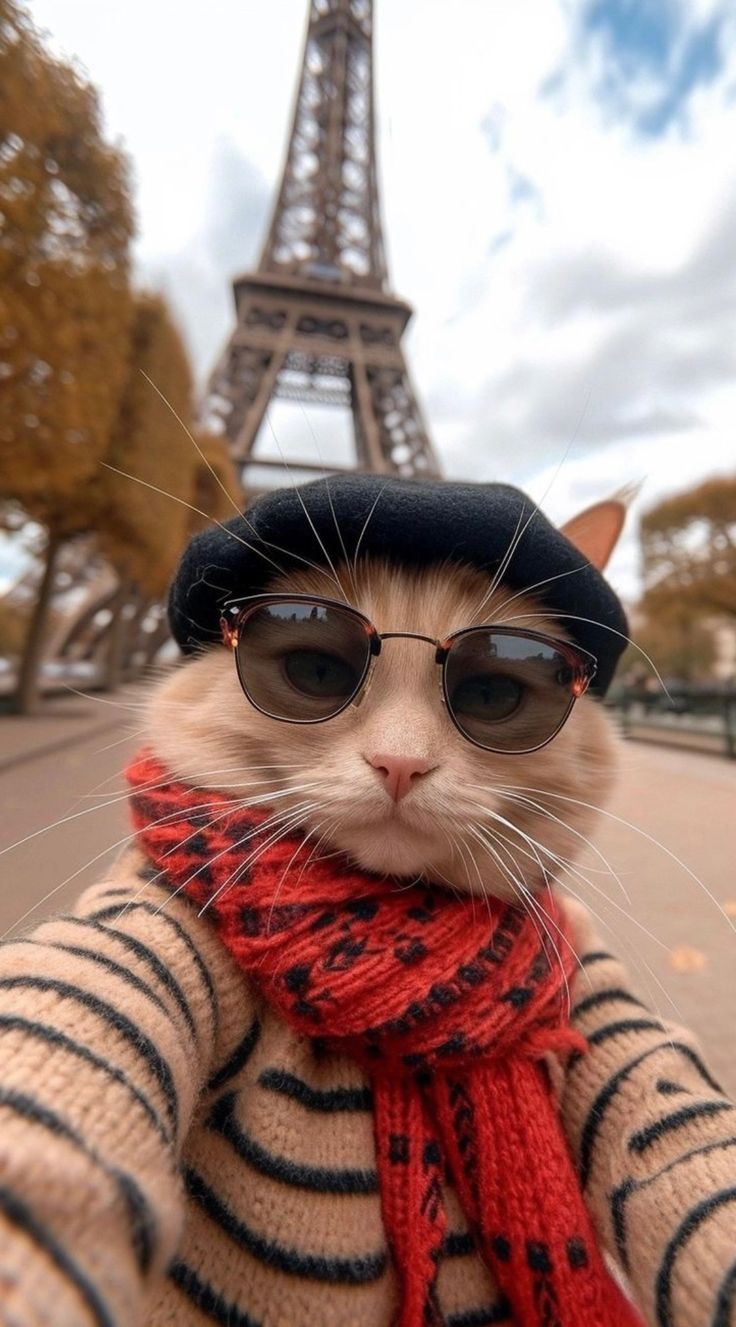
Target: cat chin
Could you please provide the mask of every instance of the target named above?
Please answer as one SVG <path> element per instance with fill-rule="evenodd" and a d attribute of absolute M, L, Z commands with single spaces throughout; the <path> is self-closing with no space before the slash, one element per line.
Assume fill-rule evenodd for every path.
<path fill-rule="evenodd" d="M 335 846 L 346 853 L 359 868 L 380 875 L 406 877 L 427 876 L 431 869 L 431 859 L 426 840 L 421 844 L 411 842 L 405 831 L 398 824 L 389 824 L 378 827 L 372 832 L 361 831 L 343 833 L 335 838 Z"/>

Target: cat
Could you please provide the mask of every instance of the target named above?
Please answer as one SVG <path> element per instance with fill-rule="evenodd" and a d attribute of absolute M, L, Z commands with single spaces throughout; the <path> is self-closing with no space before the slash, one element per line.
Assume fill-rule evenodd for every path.
<path fill-rule="evenodd" d="M 218 787 L 218 778 L 207 771 L 244 769 L 243 779 L 230 771 L 226 787 L 232 797 L 259 796 L 248 769 L 255 766 L 264 792 L 279 793 L 279 812 L 310 804 L 300 824 L 316 834 L 324 824 L 325 843 L 367 870 L 392 876 L 416 877 L 506 899 L 516 890 L 509 871 L 535 878 L 534 851 L 554 877 L 556 859 L 575 859 L 596 813 L 579 802 L 600 803 L 609 792 L 615 773 L 617 745 L 613 725 L 599 702 L 582 696 L 561 732 L 541 750 L 508 758 L 477 748 L 452 732 L 439 695 L 433 654 L 422 642 L 396 639 L 384 648 L 366 698 L 329 723 L 303 727 L 275 722 L 245 702 L 228 653 L 209 649 L 169 676 L 150 694 L 145 720 L 149 743 L 165 765 L 181 778 L 202 787 Z M 565 625 L 545 613 L 541 600 L 500 583 L 477 615 L 489 587 L 488 577 L 474 568 L 451 563 L 422 569 L 399 568 L 386 560 L 363 558 L 355 568 L 345 562 L 331 569 L 303 568 L 272 578 L 271 591 L 344 597 L 376 623 L 380 631 L 408 630 L 439 638 L 463 626 L 485 622 L 529 627 L 566 641 Z M 602 570 L 615 546 L 626 516 L 623 501 L 613 499 L 594 505 L 561 529 L 585 557 Z M 397 804 L 387 795 L 386 781 L 375 761 L 383 755 L 432 767 L 412 779 L 411 791 Z M 561 808 L 521 802 L 495 782 L 561 794 L 572 799 Z M 502 841 L 495 857 L 470 828 L 493 834 L 494 816 L 517 868 L 507 862 Z"/>
<path fill-rule="evenodd" d="M 590 882 L 575 864 L 615 774 L 617 743 L 611 721 L 578 675 L 559 669 L 554 679 L 575 698 L 565 722 L 534 750 L 502 755 L 469 741 L 453 724 L 439 681 L 437 642 L 479 622 L 534 631 L 580 646 L 581 626 L 605 611 L 583 598 L 572 617 L 551 607 L 550 582 L 605 566 L 624 524 L 623 502 L 599 502 L 562 528 L 576 558 L 544 564 L 560 542 L 549 526 L 537 576 L 490 576 L 470 559 L 392 557 L 378 536 L 359 558 L 310 558 L 261 538 L 272 568 L 256 588 L 274 595 L 326 597 L 364 615 L 383 637 L 367 681 L 325 722 L 282 722 L 255 707 L 240 685 L 232 651 L 215 642 L 218 617 L 227 607 L 228 553 L 252 552 L 250 518 L 183 562 L 184 592 L 171 600 L 175 634 L 190 656 L 152 689 L 145 713 L 145 749 L 128 770 L 137 841 L 74 908 L 0 951 L 0 1275 L 9 1322 L 64 1327 L 181 1327 L 214 1322 L 229 1327 L 467 1327 L 491 1322 L 543 1327 L 632 1327 L 640 1318 L 601 1258 L 599 1242 L 616 1255 L 648 1324 L 695 1327 L 734 1322 L 731 1109 L 690 1040 L 644 1010 L 618 960 L 604 948 L 587 911 L 555 888 L 564 875 L 572 895 Z M 443 512 L 453 487 L 411 490 L 401 481 L 392 498 L 400 506 L 414 491 Z M 466 485 L 453 521 L 464 528 L 474 496 Z M 608 653 L 603 630 L 602 691 L 623 641 Z M 237 617 L 222 630 L 240 665 Z M 431 552 L 437 531 L 425 517 L 423 536 Z"/>

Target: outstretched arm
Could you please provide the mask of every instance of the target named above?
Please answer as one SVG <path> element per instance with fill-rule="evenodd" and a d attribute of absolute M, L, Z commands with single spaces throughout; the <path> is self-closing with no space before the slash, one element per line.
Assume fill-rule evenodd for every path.
<path fill-rule="evenodd" d="M 0 1322 L 18 1327 L 47 1323 L 59 1327 L 134 1327 L 178 1243 L 183 1210 L 177 1158 L 199 1094 L 218 1056 L 228 1053 L 220 1029 L 238 1025 L 233 1006 L 243 1004 L 243 1021 L 248 1021 L 248 989 L 205 918 L 150 880 L 139 856 L 131 851 L 105 882 L 82 895 L 72 914 L 48 922 L 0 948 Z"/>
<path fill-rule="evenodd" d="M 691 1033 L 661 1021 L 636 997 L 625 969 L 599 942 L 587 912 L 571 904 L 576 946 L 582 965 L 573 984 L 573 1023 L 588 1039 L 589 1051 L 569 1063 L 562 1091 L 563 1122 L 576 1159 L 583 1188 L 603 1242 L 626 1273 L 648 1323 L 655 1327 L 732 1327 L 736 1322 L 736 1110 L 706 1067 Z"/>

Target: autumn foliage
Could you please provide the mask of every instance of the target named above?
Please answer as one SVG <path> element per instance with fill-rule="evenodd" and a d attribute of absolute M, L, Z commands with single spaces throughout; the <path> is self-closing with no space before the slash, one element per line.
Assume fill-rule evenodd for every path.
<path fill-rule="evenodd" d="M 135 295 L 126 374 L 118 411 L 102 466 L 104 501 L 98 528 L 101 545 L 121 576 L 152 597 L 164 593 L 183 546 L 193 529 L 207 522 L 205 517 L 191 508 L 196 505 L 210 517 L 232 513 L 236 490 L 234 475 L 227 464 L 221 439 L 196 438 L 191 429 L 193 389 L 191 372 L 185 346 L 162 297 L 143 292 Z M 212 474 L 213 461 L 217 462 L 219 483 Z M 205 486 L 206 502 L 198 502 Z"/>
<path fill-rule="evenodd" d="M 129 244 L 133 231 L 127 164 L 120 151 L 104 142 L 96 93 L 69 64 L 50 58 L 25 14 L 13 0 L 0 0 L 0 291 L 0 311 L 2 492 L 60 539 L 88 528 L 88 497 L 94 506 L 101 457 L 106 449 L 125 372 L 131 301 L 129 286 Z"/>
<path fill-rule="evenodd" d="M 702 682 L 711 679 L 717 656 L 714 628 L 736 626 L 736 474 L 711 478 L 695 487 L 666 498 L 644 514 L 639 529 L 645 592 L 637 608 L 636 647 L 630 647 L 622 659 L 620 675 L 634 677 L 647 672 L 642 663 L 642 649 L 654 660 L 660 672 L 673 681 Z"/>
<path fill-rule="evenodd" d="M 236 485 L 219 440 L 204 439 L 204 447 L 221 483 L 216 483 L 190 436 L 193 406 L 192 376 L 184 346 L 163 298 L 130 289 L 130 243 L 134 228 L 127 159 L 105 139 L 96 91 L 74 66 L 51 55 L 18 0 L 0 0 L 0 520 L 32 519 L 46 531 L 45 568 L 26 632 L 19 686 L 19 708 L 33 708 L 46 617 L 53 589 L 57 554 L 64 541 L 90 535 L 120 575 L 121 604 L 128 586 L 141 602 L 161 596 L 192 525 L 191 505 L 201 506 L 212 519 L 230 512 Z M 207 485 L 208 506 L 194 500 Z"/>
<path fill-rule="evenodd" d="M 725 616 L 736 619 L 736 475 L 711 478 L 695 488 L 666 499 L 648 512 L 642 520 L 641 535 L 645 583 L 645 602 L 651 611 L 665 612 L 685 609 L 692 617 Z"/>

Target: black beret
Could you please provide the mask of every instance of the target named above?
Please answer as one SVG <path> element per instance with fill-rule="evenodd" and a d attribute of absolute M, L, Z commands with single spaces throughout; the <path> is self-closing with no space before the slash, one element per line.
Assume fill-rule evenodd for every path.
<path fill-rule="evenodd" d="M 383 557 L 400 566 L 417 567 L 449 560 L 491 573 L 497 570 L 516 535 L 520 537 L 501 579 L 515 590 L 533 588 L 577 643 L 596 657 L 599 668 L 592 690 L 604 695 L 626 643 L 627 623 L 621 603 L 605 579 L 547 519 L 528 496 L 512 486 L 404 478 L 369 474 L 332 476 L 300 486 L 277 489 L 260 496 L 242 515 L 199 532 L 186 548 L 170 591 L 169 616 L 172 633 L 183 652 L 189 653 L 219 640 L 221 607 L 230 599 L 264 591 L 278 574 L 312 562 L 324 566 L 359 553 Z"/>

